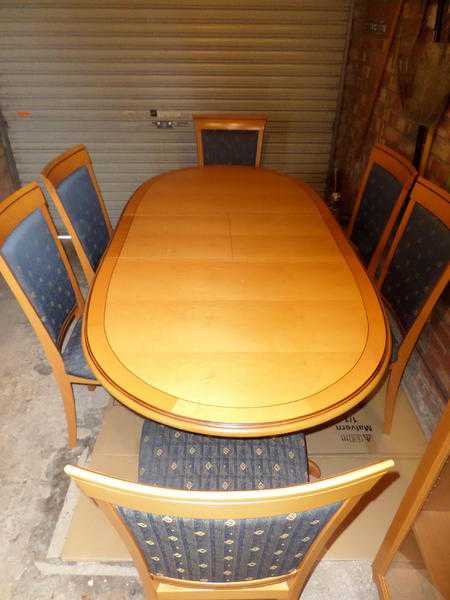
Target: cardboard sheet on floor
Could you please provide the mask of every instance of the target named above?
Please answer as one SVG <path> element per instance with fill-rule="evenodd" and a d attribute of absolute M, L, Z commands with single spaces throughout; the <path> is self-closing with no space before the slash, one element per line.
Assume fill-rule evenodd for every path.
<path fill-rule="evenodd" d="M 330 424 L 309 434 L 307 438 L 309 454 L 318 462 L 325 476 L 362 466 L 388 456 L 394 458 L 399 477 L 377 490 L 366 507 L 356 517 L 349 527 L 340 534 L 328 551 L 325 558 L 336 560 L 373 560 L 379 546 L 417 465 L 426 443 L 416 419 L 404 394 L 400 391 L 392 436 L 382 434 L 382 423 L 384 390 L 380 390 L 370 401 L 342 421 Z M 133 481 L 137 481 L 137 458 L 142 419 L 118 403 L 108 408 L 88 466 L 94 470 Z M 130 560 L 127 550 L 102 513 L 86 498 L 80 494 L 62 552 L 63 561 L 125 561 Z"/>
<path fill-rule="evenodd" d="M 422 454 L 426 445 L 424 436 L 407 398 L 401 388 L 399 392 L 392 435 L 384 435 L 383 430 L 383 421 L 385 390 L 383 385 L 371 398 L 343 419 L 307 433 L 308 452 L 312 455 L 368 454 L 377 455 L 384 455 L 388 457 L 403 456 L 417 456 Z"/>

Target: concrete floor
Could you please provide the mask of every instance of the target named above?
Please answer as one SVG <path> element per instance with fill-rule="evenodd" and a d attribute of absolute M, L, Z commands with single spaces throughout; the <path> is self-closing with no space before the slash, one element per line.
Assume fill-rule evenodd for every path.
<path fill-rule="evenodd" d="M 103 409 L 111 398 L 101 387 L 92 393 L 80 385 L 76 391 L 79 433 L 82 438 L 78 448 L 72 451 L 67 449 L 64 411 L 56 384 L 37 338 L 0 275 L 0 507 L 0 529 L 2 536 L 0 547 L 0 600 L 106 600 L 143 599 L 139 581 L 130 577 L 47 575 L 40 572 L 35 563 L 45 558 L 50 539 L 68 487 L 68 482 L 63 472 L 64 464 L 76 462 L 83 449 L 92 446 L 101 421 Z M 344 561 L 321 561 L 302 595 L 302 600 L 370 600 L 378 597 L 371 579 L 371 569 L 369 563 Z"/>

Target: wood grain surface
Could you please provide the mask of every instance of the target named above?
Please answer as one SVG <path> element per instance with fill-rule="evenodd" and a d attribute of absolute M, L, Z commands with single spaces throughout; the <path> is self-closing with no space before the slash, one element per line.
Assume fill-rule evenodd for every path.
<path fill-rule="evenodd" d="M 213 167 L 185 169 L 161 175 L 143 184 L 130 199 L 94 281 L 88 301 L 84 325 L 84 346 L 91 368 L 112 395 L 142 415 L 178 428 L 217 435 L 246 436 L 269 435 L 311 427 L 340 415 L 364 399 L 382 378 L 390 352 L 390 340 L 379 299 L 355 254 L 319 197 L 305 184 L 273 171 L 243 167 Z"/>

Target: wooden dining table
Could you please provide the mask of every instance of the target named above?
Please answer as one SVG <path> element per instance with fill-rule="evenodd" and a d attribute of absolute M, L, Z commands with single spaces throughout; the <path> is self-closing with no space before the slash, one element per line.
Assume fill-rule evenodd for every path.
<path fill-rule="evenodd" d="M 181 169 L 152 178 L 139 187 L 126 206 L 91 287 L 83 323 L 83 347 L 91 369 L 111 395 L 142 416 L 176 428 L 204 434 L 235 437 L 268 436 L 310 428 L 341 416 L 366 398 L 378 385 L 390 360 L 391 339 L 380 300 L 355 253 L 321 198 L 306 183 L 271 170 L 249 167 L 213 166 Z"/>

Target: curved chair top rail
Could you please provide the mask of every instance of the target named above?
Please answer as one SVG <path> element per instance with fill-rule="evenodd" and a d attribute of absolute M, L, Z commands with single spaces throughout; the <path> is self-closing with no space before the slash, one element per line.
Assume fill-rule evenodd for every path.
<path fill-rule="evenodd" d="M 262 130 L 265 128 L 267 121 L 267 116 L 263 115 L 248 115 L 226 114 L 194 114 L 192 117 L 196 128 L 205 129 L 220 129 L 231 130 L 235 129 L 252 130 Z"/>
<path fill-rule="evenodd" d="M 82 315 L 84 306 L 84 301 L 77 281 L 72 268 L 61 243 L 57 236 L 57 232 L 49 212 L 45 197 L 38 183 L 34 181 L 19 189 L 0 203 L 0 248 L 11 233 L 21 222 L 37 209 L 40 210 L 62 260 L 75 296 L 75 305 L 73 310 L 69 313 L 56 341 L 54 341 L 38 314 L 32 303 L 7 263 L 0 254 L 0 270 L 8 283 L 47 351 L 52 353 L 52 357 L 56 357 L 55 360 L 61 360 L 59 353 L 68 328 L 73 319 Z"/>
<path fill-rule="evenodd" d="M 421 204 L 436 216 L 450 229 L 450 193 L 441 187 L 424 178 L 419 176 L 411 192 L 411 199 L 402 219 L 402 229 L 399 227 L 388 256 L 395 252 L 395 247 L 401 235 L 408 217 L 414 208 L 415 203 Z M 383 272 L 387 271 L 388 265 L 386 264 L 383 269 Z"/>
<path fill-rule="evenodd" d="M 83 144 L 79 144 L 68 149 L 56 157 L 51 161 L 42 169 L 41 174 L 52 183 L 55 187 L 75 170 L 83 166 L 92 167 L 92 161 L 86 148 Z"/>
<path fill-rule="evenodd" d="M 377 143 L 372 150 L 369 160 L 383 166 L 397 179 L 403 183 L 406 183 L 411 177 L 415 178 L 417 175 L 417 171 L 413 164 L 403 155 L 389 147 L 383 144 Z"/>
<path fill-rule="evenodd" d="M 378 480 L 394 466 L 394 462 L 389 459 L 365 467 L 312 483 L 268 490 L 216 492 L 212 491 L 191 491 L 155 487 L 118 479 L 96 472 L 70 465 L 65 466 L 65 473 L 75 480 L 83 492 L 91 498 L 145 512 L 162 515 L 172 514 L 182 518 L 210 518 L 214 519 L 241 518 L 253 518 L 302 511 L 360 496 L 370 489 Z"/>
<path fill-rule="evenodd" d="M 42 209 L 47 209 L 45 197 L 37 182 L 33 181 L 18 190 L 0 202 L 0 246 L 18 224 L 37 208 Z"/>
<path fill-rule="evenodd" d="M 368 180 L 374 165 L 379 165 L 394 177 L 398 181 L 402 184 L 402 190 L 394 206 L 367 268 L 369 276 L 374 277 L 376 268 L 381 258 L 383 252 L 392 230 L 395 225 L 401 209 L 412 186 L 417 176 L 417 171 L 410 161 L 404 156 L 390 148 L 382 144 L 375 144 L 370 154 L 353 209 L 347 232 L 348 237 L 351 237 L 361 204 Z"/>

